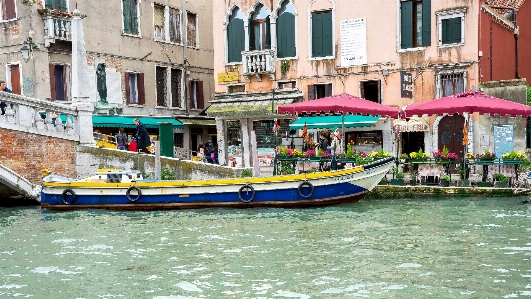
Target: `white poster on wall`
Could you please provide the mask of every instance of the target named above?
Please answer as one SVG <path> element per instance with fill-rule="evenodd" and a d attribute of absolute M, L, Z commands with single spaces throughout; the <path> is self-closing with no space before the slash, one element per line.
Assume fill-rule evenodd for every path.
<path fill-rule="evenodd" d="M 107 98 L 108 103 L 111 104 L 122 104 L 122 100 L 121 79 L 121 74 L 112 69 L 107 68 L 106 71 Z"/>
<path fill-rule="evenodd" d="M 366 18 L 358 18 L 360 19 L 345 20 L 340 22 L 341 50 L 341 67 L 347 67 L 357 65 L 367 64 L 366 23 Z"/>

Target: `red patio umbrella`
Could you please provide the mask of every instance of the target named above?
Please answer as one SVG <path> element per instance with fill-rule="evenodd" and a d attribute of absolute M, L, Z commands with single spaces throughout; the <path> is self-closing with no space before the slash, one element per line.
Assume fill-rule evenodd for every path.
<path fill-rule="evenodd" d="M 338 114 L 342 113 L 379 115 L 383 117 L 388 116 L 395 118 L 399 116 L 400 109 L 384 105 L 345 93 L 318 99 L 279 106 L 277 110 L 277 114 L 315 114 Z"/>
<path fill-rule="evenodd" d="M 441 115 L 445 113 L 451 114 L 456 113 L 472 113 L 477 112 L 481 114 L 489 114 L 510 115 L 514 117 L 519 115 L 524 117 L 531 116 L 531 106 L 497 98 L 480 92 L 472 91 L 453 95 L 425 102 L 408 105 L 405 109 L 405 116 L 410 117 L 414 115 L 420 116 L 425 114 L 430 115 L 436 114 Z"/>

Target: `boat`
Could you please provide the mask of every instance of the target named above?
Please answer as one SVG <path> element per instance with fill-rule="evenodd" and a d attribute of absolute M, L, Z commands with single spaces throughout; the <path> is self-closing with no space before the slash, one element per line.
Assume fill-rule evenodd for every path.
<path fill-rule="evenodd" d="M 139 171 L 126 171 L 115 169 L 102 169 L 95 174 L 83 179 L 75 180 L 50 174 L 44 176 L 42 186 L 40 201 L 42 208 L 62 210 L 83 209 L 140 210 L 185 209 L 216 207 L 242 208 L 261 207 L 308 207 L 329 205 L 359 201 L 372 190 L 395 163 L 395 159 L 391 157 L 378 160 L 371 163 L 346 169 L 302 174 L 282 175 L 266 177 L 257 177 L 205 180 L 162 180 L 144 179 Z"/>

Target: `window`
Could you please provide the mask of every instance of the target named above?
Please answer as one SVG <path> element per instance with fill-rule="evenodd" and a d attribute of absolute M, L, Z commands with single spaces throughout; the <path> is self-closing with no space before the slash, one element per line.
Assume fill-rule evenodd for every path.
<path fill-rule="evenodd" d="M 364 81 L 360 82 L 361 97 L 367 100 L 372 101 L 377 103 L 381 103 L 380 82 L 379 80 L 371 80 L 367 81 Z"/>
<path fill-rule="evenodd" d="M 56 9 L 62 11 L 68 11 L 67 2 L 66 0 L 46 0 L 45 3 L 45 7 L 48 9 Z"/>
<path fill-rule="evenodd" d="M 249 48 L 252 52 L 252 50 L 263 50 L 271 48 L 270 23 L 270 13 L 268 9 L 263 5 L 259 4 L 256 8 L 251 17 L 249 21 L 250 26 L 249 31 L 250 36 L 249 41 L 250 43 Z"/>
<path fill-rule="evenodd" d="M 401 30 L 400 43 L 400 48 L 403 49 L 431 46 L 431 13 L 430 15 L 431 7 L 431 0 L 412 0 L 408 1 L 400 1 L 400 26 Z"/>
<path fill-rule="evenodd" d="M 178 69 L 171 69 L 171 89 L 172 103 L 172 107 L 175 107 L 182 108 L 182 70 Z"/>
<path fill-rule="evenodd" d="M 157 66 L 156 69 L 156 106 L 167 106 L 167 68 L 165 67 L 161 67 Z"/>
<path fill-rule="evenodd" d="M 164 7 L 160 5 L 155 4 L 154 7 L 154 33 L 155 39 L 164 40 L 165 38 L 165 31 L 164 26 L 165 22 L 164 17 Z"/>
<path fill-rule="evenodd" d="M 169 38 L 170 42 L 177 43 L 181 43 L 181 15 L 179 10 L 177 9 L 170 8 L 169 11 Z"/>
<path fill-rule="evenodd" d="M 295 32 L 295 11 L 294 7 L 290 1 L 286 1 L 282 4 L 277 21 L 277 58 L 296 57 Z"/>
<path fill-rule="evenodd" d="M 324 11 L 322 12 L 313 12 L 311 18 L 312 18 L 311 22 L 312 28 L 311 30 L 312 36 L 311 40 L 312 44 L 312 57 L 326 57 L 333 56 L 332 23 L 332 11 Z"/>
<path fill-rule="evenodd" d="M 17 64 L 8 64 L 7 67 L 7 78 L 6 82 L 7 86 L 11 89 L 13 94 L 17 94 L 21 95 L 21 79 L 20 66 Z"/>
<path fill-rule="evenodd" d="M 450 71 L 448 72 L 442 72 L 437 75 L 437 97 L 444 97 L 464 92 L 466 88 L 466 71 Z"/>
<path fill-rule="evenodd" d="M 122 0 L 123 8 L 123 19 L 124 33 L 132 35 L 139 35 L 139 25 L 138 18 L 139 20 L 138 9 L 138 0 Z"/>
<path fill-rule="evenodd" d="M 332 95 L 332 84 L 330 83 L 328 84 L 317 84 L 309 85 L 308 88 L 308 100 L 313 100 L 322 98 L 327 97 Z"/>
<path fill-rule="evenodd" d="M 460 10 L 450 11 L 437 13 L 438 17 L 439 39 L 439 46 L 446 45 L 451 45 L 460 44 L 464 43 L 464 11 Z"/>
<path fill-rule="evenodd" d="M 197 23 L 197 17 L 195 14 L 188 12 L 187 15 L 187 45 L 190 47 L 197 47 L 197 29 L 196 31 L 197 26 L 196 21 Z"/>
<path fill-rule="evenodd" d="M 144 105 L 145 103 L 144 75 L 143 73 L 125 72 L 125 82 L 126 104 L 133 104 Z"/>
<path fill-rule="evenodd" d="M 236 62 L 241 63 L 242 61 L 242 57 L 241 53 L 245 48 L 245 39 L 244 20 L 244 16 L 239 8 L 235 8 L 229 18 L 229 22 L 227 28 L 228 59 L 228 63 Z"/>
<path fill-rule="evenodd" d="M 245 92 L 245 84 L 236 84 L 234 85 L 228 85 L 227 88 L 227 93 L 240 93 Z"/>
<path fill-rule="evenodd" d="M 15 0 L 2 0 L 0 4 L 1 6 L 1 20 L 7 20 L 16 19 L 16 11 Z"/>
<path fill-rule="evenodd" d="M 183 148 L 184 146 L 184 134 L 182 133 L 174 133 L 174 146 L 176 147 Z"/>
<path fill-rule="evenodd" d="M 70 74 L 69 65 L 51 64 L 49 66 L 50 76 L 51 98 L 52 100 L 63 101 L 70 101 Z"/>
<path fill-rule="evenodd" d="M 191 80 L 190 82 L 189 95 L 190 105 L 190 109 L 204 109 L 204 100 L 203 85 L 203 81 L 195 80 Z"/>
<path fill-rule="evenodd" d="M 157 106 L 178 108 L 182 108 L 182 100 L 183 96 L 182 87 L 182 70 L 178 69 L 173 69 L 165 67 L 156 66 L 156 92 Z"/>
<path fill-rule="evenodd" d="M 278 90 L 279 89 L 295 89 L 296 87 L 296 81 L 277 81 Z"/>

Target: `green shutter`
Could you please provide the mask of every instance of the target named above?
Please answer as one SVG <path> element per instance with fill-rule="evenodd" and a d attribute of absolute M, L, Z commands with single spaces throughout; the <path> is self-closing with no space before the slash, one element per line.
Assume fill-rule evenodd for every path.
<path fill-rule="evenodd" d="M 423 0 L 422 3 L 422 46 L 430 46 L 431 44 L 431 0 Z"/>
<path fill-rule="evenodd" d="M 312 16 L 312 57 L 324 57 L 333 55 L 332 25 L 332 15 L 331 10 L 327 12 L 313 13 Z"/>
<path fill-rule="evenodd" d="M 451 24 L 451 43 L 461 43 L 461 18 L 459 17 L 455 18 L 453 18 L 449 20 Z"/>
<path fill-rule="evenodd" d="M 289 12 L 285 12 L 280 15 L 277 21 L 277 58 L 296 57 L 295 38 L 295 16 Z"/>
<path fill-rule="evenodd" d="M 332 20 L 332 14 L 330 10 L 329 12 L 323 13 L 323 23 L 322 21 L 323 27 L 323 56 L 333 56 L 333 40 L 332 36 L 333 34 L 332 25 L 333 27 Z"/>
<path fill-rule="evenodd" d="M 410 1 L 406 2 L 401 2 L 401 11 L 400 9 L 401 17 L 401 49 L 405 49 L 414 47 L 413 46 L 413 2 Z"/>
<path fill-rule="evenodd" d="M 132 34 L 138 34 L 138 15 L 137 8 L 138 8 L 137 4 L 137 0 L 131 0 L 131 5 L 130 3 L 131 11 L 131 17 L 130 15 L 131 20 Z"/>
<path fill-rule="evenodd" d="M 130 34 L 131 32 L 131 24 L 129 10 L 130 12 L 130 4 L 129 0 L 123 0 L 123 16 L 124 28 L 124 32 Z"/>
<path fill-rule="evenodd" d="M 323 37 L 322 26 L 322 18 L 321 14 L 317 13 L 312 13 L 312 57 L 322 57 L 323 55 L 322 45 L 323 41 L 322 42 Z"/>
<path fill-rule="evenodd" d="M 244 45 L 245 41 L 244 40 L 245 36 L 244 27 L 244 23 L 242 19 L 233 18 L 230 22 L 227 29 L 228 39 L 228 63 L 235 62 L 242 63 L 242 57 L 241 53 L 244 49 Z"/>
<path fill-rule="evenodd" d="M 442 38 L 441 43 L 444 44 L 442 45 L 451 43 L 451 24 L 449 21 L 449 19 L 443 19 L 441 23 L 442 25 L 441 32 Z"/>
<path fill-rule="evenodd" d="M 271 38 L 270 21 L 270 17 L 269 15 L 266 19 L 266 29 L 265 27 L 266 33 L 266 37 L 265 35 L 266 41 L 266 49 L 271 49 Z"/>

